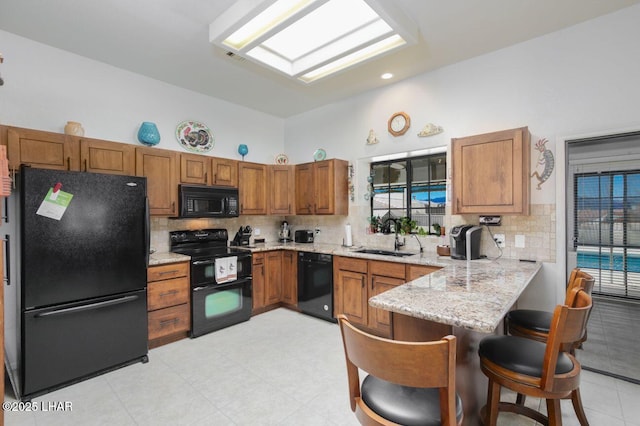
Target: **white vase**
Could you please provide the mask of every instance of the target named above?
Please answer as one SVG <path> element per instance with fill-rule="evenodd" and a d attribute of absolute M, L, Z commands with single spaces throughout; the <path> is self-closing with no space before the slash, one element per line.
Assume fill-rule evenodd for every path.
<path fill-rule="evenodd" d="M 84 130 L 80 122 L 68 121 L 64 128 L 64 133 L 68 135 L 79 136 L 84 136 Z"/>

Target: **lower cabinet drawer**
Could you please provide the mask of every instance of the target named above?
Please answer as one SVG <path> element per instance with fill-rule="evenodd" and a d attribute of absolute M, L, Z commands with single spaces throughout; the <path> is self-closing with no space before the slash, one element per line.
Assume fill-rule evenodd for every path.
<path fill-rule="evenodd" d="M 190 327 L 190 319 L 189 304 L 182 304 L 180 305 L 174 306 L 153 311 L 148 313 L 148 339 L 151 340 L 178 332 L 184 331 L 188 331 Z"/>
<path fill-rule="evenodd" d="M 189 282 L 184 278 L 178 278 L 162 281 L 150 282 L 148 285 L 147 298 L 148 310 L 151 311 L 175 305 L 188 303 L 189 299 Z"/>

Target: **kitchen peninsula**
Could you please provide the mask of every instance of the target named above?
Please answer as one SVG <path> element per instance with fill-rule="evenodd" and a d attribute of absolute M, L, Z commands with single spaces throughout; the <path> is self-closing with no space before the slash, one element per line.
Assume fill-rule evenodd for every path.
<path fill-rule="evenodd" d="M 457 339 L 456 382 L 458 391 L 461 396 L 465 415 L 464 424 L 479 424 L 479 411 L 486 401 L 487 383 L 486 377 L 481 373 L 477 351 L 480 340 L 489 334 L 502 333 L 500 326 L 505 315 L 517 301 L 519 297 L 541 268 L 541 264 L 511 260 L 476 260 L 472 261 L 452 261 L 449 266 L 373 297 L 368 301 L 371 306 L 391 311 L 392 337 L 397 340 L 418 341 L 436 340 L 446 335 L 455 335 Z"/>

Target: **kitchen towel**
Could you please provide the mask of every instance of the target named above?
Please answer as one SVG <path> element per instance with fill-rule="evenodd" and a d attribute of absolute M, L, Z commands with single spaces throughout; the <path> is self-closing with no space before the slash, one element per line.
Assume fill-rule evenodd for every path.
<path fill-rule="evenodd" d="M 227 281 L 229 276 L 228 267 L 229 265 L 228 258 L 216 258 L 214 263 L 215 267 L 215 279 L 217 283 L 223 283 Z"/>
<path fill-rule="evenodd" d="M 236 280 L 237 278 L 237 257 L 235 256 L 220 258 L 215 259 L 215 279 L 218 284 Z"/>
<path fill-rule="evenodd" d="M 235 256 L 231 256 L 233 257 L 228 257 L 228 265 L 227 269 L 228 273 L 227 277 L 227 281 L 233 281 L 237 279 L 237 257 Z"/>

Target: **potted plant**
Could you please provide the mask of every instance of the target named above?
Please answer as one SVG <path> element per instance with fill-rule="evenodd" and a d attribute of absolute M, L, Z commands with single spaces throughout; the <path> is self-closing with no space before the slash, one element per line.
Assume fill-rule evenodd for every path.
<path fill-rule="evenodd" d="M 416 221 L 412 220 L 407 217 L 402 217 L 399 222 L 400 228 L 400 234 L 404 235 L 409 234 L 418 227 Z"/>
<path fill-rule="evenodd" d="M 369 222 L 370 229 L 370 233 L 375 233 L 380 231 L 381 222 L 379 216 L 372 216 L 368 218 Z"/>

